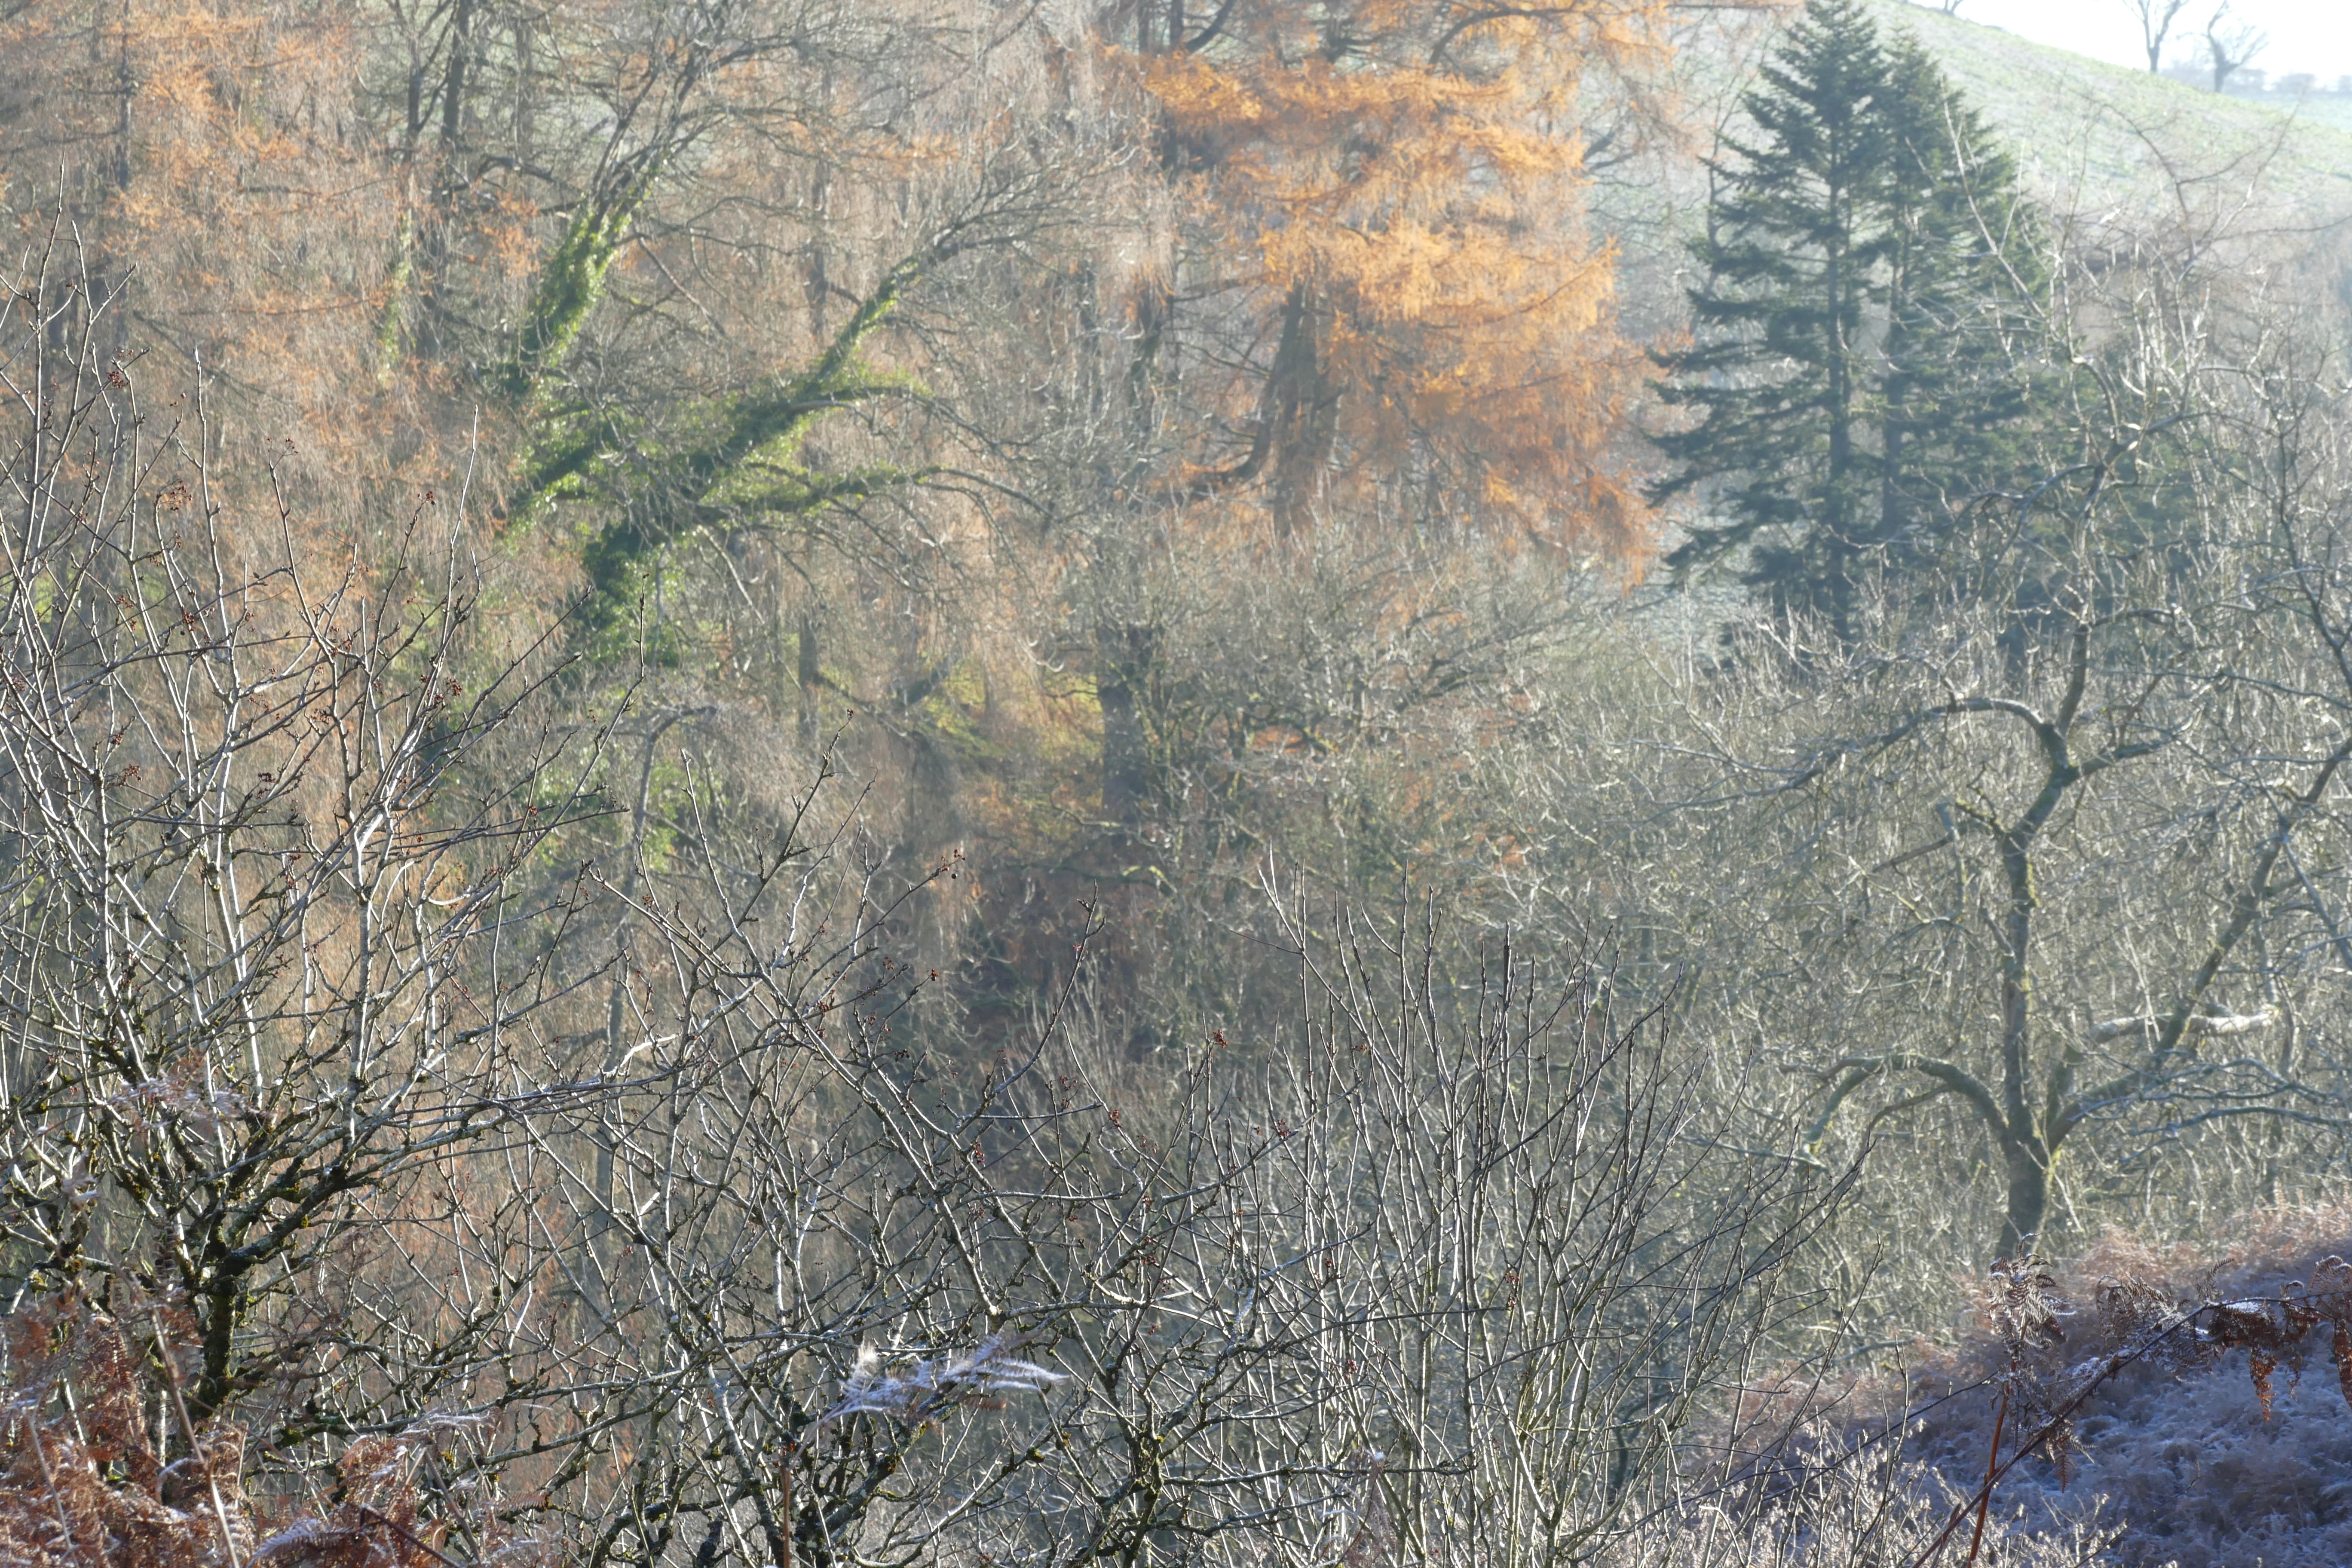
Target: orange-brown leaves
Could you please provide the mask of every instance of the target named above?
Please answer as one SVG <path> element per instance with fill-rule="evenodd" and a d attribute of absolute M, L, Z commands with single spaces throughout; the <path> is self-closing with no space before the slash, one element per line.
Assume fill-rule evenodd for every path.
<path fill-rule="evenodd" d="M 1559 539 L 1580 538 L 1627 556 L 1642 550 L 1644 518 L 1612 446 L 1638 378 L 1634 357 L 1610 324 L 1613 256 L 1581 227 L 1584 148 L 1574 115 L 1586 75 L 1656 52 L 1649 0 L 1594 0 L 1475 22 L 1437 5 L 1368 0 L 1349 6 L 1264 6 L 1202 49 L 1151 56 L 1139 73 L 1163 117 L 1166 151 L 1202 256 L 1171 268 L 1187 289 L 1234 297 L 1259 323 L 1259 353 L 1224 397 L 1225 429 L 1255 424 L 1252 461 L 1202 441 L 1195 473 L 1248 481 L 1282 472 L 1284 441 L 1310 443 L 1321 487 L 1365 489 L 1408 470 L 1444 486 L 1454 507 Z M 1328 428 L 1278 429 L 1283 377 L 1305 372 Z"/>
<path fill-rule="evenodd" d="M 243 1435 L 224 1426 L 211 1429 L 194 1452 L 167 1468 L 158 1462 L 142 1417 L 138 1361 L 121 1323 L 69 1293 L 22 1310 L 8 1323 L 13 1372 L 0 1458 L 0 1560 L 31 1568 L 191 1568 L 247 1558 L 253 1548 L 249 1515 L 239 1480 Z"/>
<path fill-rule="evenodd" d="M 2258 1405 L 2265 1423 L 2273 1416 L 2274 1400 L 2273 1374 L 2278 1364 L 2276 1356 L 2262 1349 L 2253 1349 L 2250 1354 L 2250 1373 Z"/>
<path fill-rule="evenodd" d="M 2334 1324 L 2331 1352 L 2338 1375 L 2339 1387 L 2348 1407 L 2352 1407 L 2352 1329 L 2340 1321 Z"/>
<path fill-rule="evenodd" d="M 2300 1357 L 2308 1331 L 2325 1322 L 2331 1330 L 2329 1352 L 2347 1405 L 2352 1407 L 2352 1267 L 2333 1255 L 2317 1264 L 2310 1282 L 2292 1281 L 2275 1301 L 2236 1301 L 2212 1305 L 2204 1338 L 2215 1352 L 2242 1347 L 2249 1351 L 2251 1381 L 2265 1421 L 2270 1418 L 2274 1399 L 2273 1375 L 2281 1361 L 2291 1354 Z"/>
<path fill-rule="evenodd" d="M 245 0 L 194 6 L 173 0 L 161 5 L 68 4 L 26 8 L 0 27 L 0 58 L 40 86 L 37 111 L 0 122 L 0 157 L 25 177 L 16 216 L 19 254 L 43 248 L 54 222 L 79 258 L 52 263 L 53 290 L 75 269 L 87 270 L 92 297 L 110 300 L 100 353 L 121 342 L 150 410 L 185 397 L 201 366 L 209 382 L 206 414 L 221 439 L 248 450 L 264 430 L 281 475 L 305 486 L 332 474 L 383 473 L 387 418 L 378 381 L 378 326 L 386 315 L 400 229 L 401 186 L 358 111 L 364 14 L 347 5 L 278 7 Z"/>
<path fill-rule="evenodd" d="M 2275 1374 L 2282 1357 L 2293 1350 L 2315 1319 L 2292 1296 L 2273 1308 L 2272 1304 L 2246 1301 L 2211 1304 L 2203 1337 L 2215 1352 L 2242 1347 L 2248 1351 L 2251 1385 L 2264 1422 L 2271 1420 L 2275 1400 Z"/>
<path fill-rule="evenodd" d="M 2299 1303 L 2311 1322 L 2327 1322 L 2332 1330 L 2330 1352 L 2342 1394 L 2348 1407 L 2352 1407 L 2352 1265 L 2332 1254 L 2318 1264 Z"/>
<path fill-rule="evenodd" d="M 345 1450 L 337 1467 L 336 1501 L 322 1511 L 263 1527 L 243 1485 L 247 1434 L 235 1423 L 216 1419 L 180 1444 L 185 1452 L 168 1466 L 160 1462 L 149 1436 L 149 1413 L 183 1407 L 156 1386 L 174 1380 L 157 1357 L 179 1354 L 194 1326 L 184 1312 L 144 1309 L 125 1322 L 68 1292 L 20 1310 L 7 1322 L 12 1368 L 0 1435 L 0 1562 L 20 1568 L 424 1568 L 449 1562 L 434 1545 L 444 1527 L 423 1519 L 415 1458 L 428 1431 L 359 1439 Z M 470 1521 L 476 1534 L 519 1563 L 541 1561 L 536 1547 L 487 1513 Z"/>

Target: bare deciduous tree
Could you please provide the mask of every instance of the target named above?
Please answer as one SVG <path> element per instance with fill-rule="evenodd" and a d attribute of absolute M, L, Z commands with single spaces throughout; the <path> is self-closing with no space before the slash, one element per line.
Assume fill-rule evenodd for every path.
<path fill-rule="evenodd" d="M 467 592 L 464 500 L 427 500 L 389 565 L 319 584 L 292 555 L 286 514 L 255 526 L 215 503 L 201 426 L 153 427 L 137 367 L 106 356 L 102 312 L 62 358 L 33 317 L 10 340 L 0 793 L 6 815 L 0 1231 L 14 1305 L 98 1313 L 82 1351 L 19 1358 L 24 1442 L 150 1397 L 110 1349 L 144 1317 L 169 1384 L 184 1325 L 198 1350 L 176 1418 L 140 1441 L 184 1468 L 62 1486 L 16 1474 L 0 1521 L 64 1510 L 69 1542 L 143 1510 L 178 1562 L 236 1561 L 254 1545 L 247 1495 L 342 1489 L 272 1551 L 293 1562 L 336 1531 L 407 1559 L 488 1561 L 521 1537 L 582 1563 L 1122 1562 L 1565 1563 L 1588 1558 L 1660 1502 L 1696 1411 L 1781 1324 L 1789 1266 L 1843 1193 L 1799 1163 L 1730 1149 L 1708 1089 L 1721 1072 L 1599 972 L 1457 946 L 1410 915 L 1389 927 L 1275 900 L 1304 1005 L 1257 1050 L 1208 1037 L 1167 1078 L 1138 1078 L 1074 951 L 1055 1008 L 991 1060 L 962 1048 L 899 942 L 910 906 L 964 874 L 953 859 L 887 895 L 856 818 L 814 777 L 780 816 L 739 786 L 706 711 L 646 701 L 635 752 L 570 701 L 567 662 L 503 645 Z M 619 864 L 572 859 L 567 836 L 616 812 L 630 823 Z M 668 807 L 648 803 L 656 769 L 680 780 Z M 211 1514 L 181 1509 L 201 1472 Z"/>
<path fill-rule="evenodd" d="M 2224 92 L 2231 78 L 2252 64 L 2268 46 L 2268 36 L 2252 24 L 2232 16 L 2227 3 L 2217 7 L 2200 34 L 2205 62 L 2210 73 L 2213 92 Z"/>
<path fill-rule="evenodd" d="M 2176 22 L 2189 0 L 2122 0 L 2139 29 L 2141 46 L 2147 57 L 2148 71 L 2155 73 L 2161 69 L 2163 47 Z"/>
<path fill-rule="evenodd" d="M 205 1351 L 190 1408 L 209 1415 L 304 1354 L 310 1328 L 298 1312 L 257 1342 L 256 1300 L 298 1299 L 301 1276 L 352 1243 L 371 1198 L 496 1137 L 551 1087 L 528 1020 L 552 994 L 543 944 L 521 940 L 523 927 L 564 917 L 562 900 L 525 904 L 512 878 L 581 800 L 554 770 L 484 776 L 468 761 L 523 719 L 546 676 L 520 665 L 480 667 L 467 645 L 474 614 L 446 506 L 426 505 L 411 528 L 436 573 L 351 571 L 323 585 L 295 569 L 288 539 L 231 542 L 205 479 L 201 416 L 166 424 L 130 365 L 103 353 L 104 311 L 92 311 L 72 353 L 53 353 L 44 333 L 18 332 L 4 379 L 10 423 L 0 767 L 10 918 L 5 933 L 6 1267 L 17 1296 L 35 1281 L 130 1279 L 194 1311 Z M 39 279 L 25 279 L 15 297 L 42 299 Z"/>

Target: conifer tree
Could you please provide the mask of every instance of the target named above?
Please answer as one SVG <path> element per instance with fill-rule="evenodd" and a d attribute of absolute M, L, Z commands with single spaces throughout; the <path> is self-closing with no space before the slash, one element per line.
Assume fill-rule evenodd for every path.
<path fill-rule="evenodd" d="M 1706 236 L 1693 247 L 1706 274 L 1692 295 L 1699 342 L 1669 360 L 1664 400 L 1697 415 L 1688 426 L 1656 437 L 1674 468 L 1651 493 L 1660 500 L 1713 480 L 1718 521 L 1698 528 L 1668 562 L 1683 571 L 1747 550 L 1747 581 L 1850 629 L 1855 587 L 1871 563 L 1915 567 L 1930 558 L 1958 507 L 1999 472 L 2028 405 L 2025 385 L 2013 371 L 2011 340 L 2036 277 L 2025 257 L 2014 165 L 1914 39 L 1884 44 L 1859 0 L 1812 0 L 1743 104 L 1757 129 L 1749 140 L 1727 139 Z"/>
<path fill-rule="evenodd" d="M 1979 113 L 1956 92 L 1916 40 L 1905 35 L 1888 48 L 1888 87 L 1878 101 L 1889 133 L 1889 174 L 1885 197 L 1888 237 L 1883 328 L 1875 358 L 1881 489 L 1878 536 L 1897 566 L 1925 566 L 1954 531 L 1945 526 L 1973 494 L 2017 466 L 2037 383 L 2021 341 L 2046 278 L 2032 237 L 2032 213 L 2018 189 L 2015 161 L 1993 138 Z"/>

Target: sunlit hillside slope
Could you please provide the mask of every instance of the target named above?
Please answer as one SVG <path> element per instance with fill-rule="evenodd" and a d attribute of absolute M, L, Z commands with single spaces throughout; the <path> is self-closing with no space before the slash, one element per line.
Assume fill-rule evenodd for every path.
<path fill-rule="evenodd" d="M 2352 205 L 2352 135 L 2332 121 L 2352 108 L 2318 94 L 2290 113 L 2263 100 L 2211 94 L 2187 84 L 2040 45 L 2009 32 L 1895 0 L 1874 0 L 1885 25 L 1907 26 L 1929 47 L 1951 79 L 2009 138 L 2032 179 L 2053 198 L 2075 195 L 2085 206 L 2161 196 L 2168 169 L 2196 174 L 2245 191 L 2320 205 Z"/>
<path fill-rule="evenodd" d="M 2059 49 L 1902 0 L 1871 0 L 1885 29 L 1908 28 L 1929 47 L 1953 82 L 2009 142 L 2036 197 L 2061 216 L 2162 221 L 2184 211 L 2242 234 L 2251 227 L 2272 226 L 2320 238 L 2352 216 L 2352 98 L 2319 93 L 2300 102 L 2220 94 Z M 1707 159 L 1725 138 L 1742 134 L 1739 98 L 1771 47 L 1779 27 L 1736 16 L 1705 22 L 1683 38 L 1674 75 L 1686 132 L 1681 143 L 1613 166 L 1601 159 L 1598 213 L 1624 261 L 1623 302 L 1628 318 L 1644 336 L 1672 336 L 1683 324 L 1680 274 L 1688 264 L 1685 245 L 1704 219 Z"/>

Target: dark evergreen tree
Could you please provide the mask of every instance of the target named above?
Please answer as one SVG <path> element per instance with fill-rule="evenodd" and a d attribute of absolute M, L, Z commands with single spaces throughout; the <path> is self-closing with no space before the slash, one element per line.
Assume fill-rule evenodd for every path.
<path fill-rule="evenodd" d="M 1986 486 L 2010 478 L 2023 464 L 2036 392 L 2043 389 L 2029 343 L 2037 305 L 2048 280 L 2030 208 L 2020 193 L 2015 163 L 1915 39 L 1904 35 L 1888 49 L 1888 85 L 1876 102 L 1888 129 L 1890 160 L 1884 200 L 1888 243 L 1875 384 L 1881 491 L 1877 537 L 1896 566 L 1922 566 L 1953 536 L 1952 520 Z"/>
<path fill-rule="evenodd" d="M 1756 131 L 1717 159 L 1707 234 L 1694 247 L 1706 278 L 1692 292 L 1697 342 L 1666 360 L 1665 401 L 1696 415 L 1686 427 L 1656 438 L 1674 468 L 1652 492 L 1659 500 L 1706 483 L 1718 521 L 1698 528 L 1668 563 L 1682 571 L 1747 549 L 1747 580 L 1850 628 L 1856 585 L 1872 563 L 1915 567 L 1934 554 L 1960 508 L 2009 466 L 2031 401 L 2012 342 L 2039 282 L 2024 237 L 2014 165 L 1913 39 L 1885 45 L 1859 0 L 1812 0 L 1743 102 Z"/>

